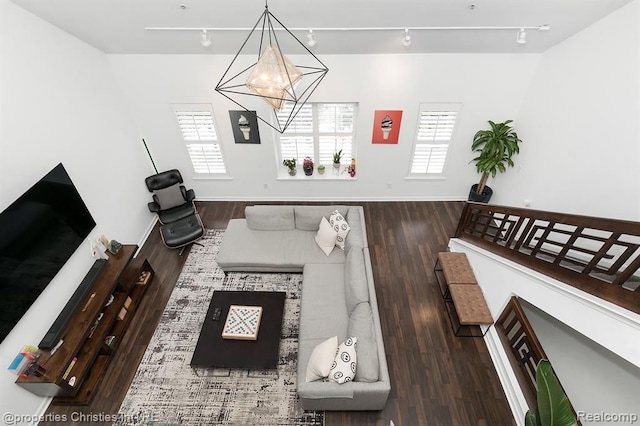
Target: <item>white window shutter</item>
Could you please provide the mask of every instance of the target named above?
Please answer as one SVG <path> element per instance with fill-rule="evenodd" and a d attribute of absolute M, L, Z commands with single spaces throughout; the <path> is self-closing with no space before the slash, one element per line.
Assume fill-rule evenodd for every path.
<path fill-rule="evenodd" d="M 452 141 L 455 126 L 457 118 L 461 105 L 457 104 L 450 105 L 451 108 L 442 109 L 436 105 L 428 104 L 421 104 L 420 111 L 410 171 L 410 175 L 434 175 L 443 174 L 449 146 Z"/>
<path fill-rule="evenodd" d="M 177 119 L 185 141 L 192 141 L 217 140 L 217 136 L 214 127 L 212 113 L 203 111 L 194 112 L 178 111 L 176 113 Z"/>
<path fill-rule="evenodd" d="M 291 123 L 287 128 L 285 132 L 287 134 L 313 134 L 313 129 L 312 104 L 305 104 L 300 109 Z M 283 122 L 287 120 L 290 114 L 294 104 L 290 102 L 286 102 L 282 109 L 276 112 L 279 121 Z"/>
<path fill-rule="evenodd" d="M 226 169 L 219 146 L 218 144 L 209 144 L 189 143 L 187 147 L 195 172 L 205 174 L 226 174 Z"/>
<path fill-rule="evenodd" d="M 285 159 L 296 158 L 299 164 L 308 156 L 314 159 L 316 165 L 323 164 L 327 166 L 333 163 L 333 154 L 342 149 L 343 161 L 349 162 L 353 155 L 353 142 L 355 138 L 355 117 L 356 105 L 345 103 L 309 103 L 304 105 L 285 132 L 280 137 L 280 147 L 281 161 Z M 291 104 L 287 104 L 278 114 L 282 117 L 287 117 L 291 109 Z"/>
<path fill-rule="evenodd" d="M 445 162 L 448 148 L 448 145 L 417 144 L 415 148 L 411 170 L 411 174 L 439 174 L 443 172 Z"/>
<path fill-rule="evenodd" d="M 224 160 L 213 120 L 213 114 L 210 105 L 190 104 L 192 105 L 175 105 L 174 110 L 185 144 L 195 172 L 198 174 L 227 174 L 226 166 Z"/>

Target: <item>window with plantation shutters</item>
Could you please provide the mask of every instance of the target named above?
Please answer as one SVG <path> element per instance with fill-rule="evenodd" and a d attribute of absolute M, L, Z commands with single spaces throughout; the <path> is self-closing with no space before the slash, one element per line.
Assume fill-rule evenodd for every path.
<path fill-rule="evenodd" d="M 300 168 L 305 157 L 311 157 L 316 167 L 320 164 L 330 167 L 333 162 L 333 154 L 342 150 L 342 164 L 347 165 L 355 155 L 354 150 L 356 103 L 306 103 L 300 110 L 284 133 L 279 136 L 280 142 L 280 165 L 284 159 L 295 158 Z M 286 119 L 291 112 L 292 104 L 288 102 L 281 111 L 277 112 L 281 119 Z"/>
<path fill-rule="evenodd" d="M 410 171 L 411 176 L 439 175 L 443 174 L 448 151 L 452 141 L 457 117 L 461 108 L 461 104 L 432 104 L 426 103 L 420 105 L 420 110 Z"/>
<path fill-rule="evenodd" d="M 187 105 L 173 105 L 179 127 L 183 137 L 187 151 L 191 160 L 195 173 L 203 175 L 226 175 L 227 171 L 215 127 L 211 105 L 205 104 L 189 104 Z"/>

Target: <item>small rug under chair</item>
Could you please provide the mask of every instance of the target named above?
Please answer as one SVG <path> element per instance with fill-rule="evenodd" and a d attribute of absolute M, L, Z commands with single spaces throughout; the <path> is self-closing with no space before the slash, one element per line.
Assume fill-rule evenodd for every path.
<path fill-rule="evenodd" d="M 199 242 L 204 246 L 193 246 L 155 332 L 138 368 L 132 384 L 120 408 L 117 425 L 137 425 L 141 424 L 168 425 L 270 425 L 323 426 L 325 413 L 301 410 L 296 391 L 296 370 L 300 305 L 300 289 L 302 276 L 298 274 L 253 274 L 231 273 L 226 277 L 215 261 L 225 231 L 209 229 Z M 287 293 L 280 346 L 278 370 L 192 369 L 189 364 L 214 290 L 239 291 L 283 291 Z"/>

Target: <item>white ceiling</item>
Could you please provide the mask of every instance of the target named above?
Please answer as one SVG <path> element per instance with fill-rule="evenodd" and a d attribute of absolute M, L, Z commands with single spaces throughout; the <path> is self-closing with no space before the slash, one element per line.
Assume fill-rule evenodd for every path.
<path fill-rule="evenodd" d="M 467 52 L 534 53 L 544 51 L 631 1 L 622 0 L 270 0 L 269 11 L 288 28 L 302 41 L 306 41 L 306 29 L 314 29 L 318 44 L 310 50 L 316 54 L 401 53 L 416 53 L 429 52 L 448 53 Z M 106 53 L 140 54 L 145 53 L 212 54 L 235 54 L 264 10 L 264 0 L 11 0 L 12 2 Z M 400 42 L 407 27 L 444 27 L 514 27 L 508 30 L 412 30 L 412 45 L 404 48 Z M 544 32 L 529 30 L 526 45 L 515 43 L 517 27 L 536 27 L 550 24 L 551 30 Z M 214 42 L 206 48 L 199 43 L 202 28 L 241 28 L 236 31 L 209 31 Z M 193 28 L 193 30 L 146 30 L 149 27 Z M 396 28 L 382 31 L 362 30 L 343 30 L 351 28 Z M 340 29 L 328 31 L 322 28 Z"/>

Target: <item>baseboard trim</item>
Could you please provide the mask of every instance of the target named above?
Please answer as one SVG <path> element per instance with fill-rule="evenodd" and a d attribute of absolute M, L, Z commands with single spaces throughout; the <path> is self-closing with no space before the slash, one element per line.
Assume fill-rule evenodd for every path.
<path fill-rule="evenodd" d="M 489 353 L 503 388 L 506 397 L 517 425 L 520 426 L 525 426 L 525 416 L 529 408 L 511 365 L 508 357 L 503 347 L 497 331 L 493 325 L 485 335 L 485 342 Z"/>
<path fill-rule="evenodd" d="M 140 249 L 141 249 L 153 230 L 158 219 L 157 217 L 154 217 L 151 221 L 143 234 L 140 239 L 138 243 L 138 248 L 139 246 L 138 253 Z M 137 256 L 138 252 L 134 255 Z"/>
<path fill-rule="evenodd" d="M 255 202 L 333 202 L 337 201 L 346 202 L 414 202 L 437 201 L 467 201 L 467 197 L 448 196 L 442 197 L 438 196 L 430 197 L 353 197 L 338 197 L 334 196 L 320 197 L 290 197 L 286 196 L 278 197 L 225 197 L 201 197 L 199 196 L 196 201 L 240 201 L 244 202 L 248 201 Z"/>
<path fill-rule="evenodd" d="M 50 405 L 53 400 L 53 397 L 42 397 L 42 401 L 32 419 L 29 423 L 30 426 L 37 426 L 42 419 L 46 419 L 45 415 Z"/>

